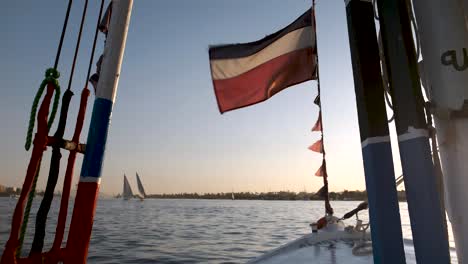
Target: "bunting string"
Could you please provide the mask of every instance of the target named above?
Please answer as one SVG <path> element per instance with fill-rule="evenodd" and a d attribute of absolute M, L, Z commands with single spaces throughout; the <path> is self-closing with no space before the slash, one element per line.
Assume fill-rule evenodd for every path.
<path fill-rule="evenodd" d="M 320 75 L 319 74 L 319 61 L 317 39 L 317 35 L 315 13 L 315 0 L 313 0 L 313 9 L 314 29 L 316 43 L 316 50 L 317 54 L 316 59 L 316 67 L 314 70 L 317 76 L 317 88 L 318 92 L 314 102 L 319 108 L 319 113 L 318 118 L 315 124 L 312 129 L 313 132 L 321 132 L 321 139 L 316 142 L 308 148 L 311 150 L 322 154 L 322 163 L 319 169 L 316 171 L 315 176 L 322 177 L 323 179 L 323 187 L 316 193 L 325 200 L 325 212 L 328 216 L 333 214 L 333 209 L 330 204 L 329 200 L 328 185 L 328 178 L 326 164 L 326 154 L 324 145 L 323 134 L 322 110 L 321 103 Z"/>

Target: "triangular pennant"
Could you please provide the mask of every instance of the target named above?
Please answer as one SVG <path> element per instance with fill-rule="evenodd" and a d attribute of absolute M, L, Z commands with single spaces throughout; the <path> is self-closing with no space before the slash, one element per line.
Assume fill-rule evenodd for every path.
<path fill-rule="evenodd" d="M 310 150 L 315 151 L 313 152 L 323 153 L 323 143 L 321 138 L 320 140 L 319 140 L 309 147 Z"/>
<path fill-rule="evenodd" d="M 326 163 L 324 158 L 321 166 L 317 171 L 316 170 L 315 176 L 322 177 L 327 177 L 326 167 Z"/>
<path fill-rule="evenodd" d="M 314 104 L 315 104 L 320 107 L 320 102 L 321 104 L 320 99 L 320 94 L 318 94 L 314 100 Z"/>
<path fill-rule="evenodd" d="M 325 198 L 328 192 L 328 188 L 327 186 L 323 186 L 314 194 L 317 196 L 321 198 Z"/>
<path fill-rule="evenodd" d="M 315 176 L 322 177 L 324 175 L 323 166 L 323 165 L 316 171 Z"/>
<path fill-rule="evenodd" d="M 313 133 L 315 131 L 321 132 L 319 131 L 322 131 L 321 116 L 321 112 L 319 112 L 319 115 L 317 120 L 315 124 L 312 129 Z"/>

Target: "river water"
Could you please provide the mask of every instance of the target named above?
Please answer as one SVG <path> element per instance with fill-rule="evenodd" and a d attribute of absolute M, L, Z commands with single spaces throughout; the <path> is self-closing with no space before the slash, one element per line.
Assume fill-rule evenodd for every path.
<path fill-rule="evenodd" d="M 215 200 L 155 199 L 125 201 L 114 199 L 100 199 L 97 208 L 89 251 L 88 263 L 244 263 L 250 259 L 310 232 L 309 224 L 324 215 L 323 201 L 269 201 Z M 6 198 L 0 198 L 0 245 L 3 246 L 8 238 L 12 213 L 17 200 Z M 46 246 L 47 250 L 52 245 L 58 211 L 58 204 L 55 200 L 48 219 Z M 358 205 L 359 201 L 332 201 L 336 216 L 341 216 Z M 35 214 L 39 204 L 34 202 L 23 251 L 23 255 L 28 253 L 34 229 Z M 411 231 L 406 203 L 399 203 L 404 237 L 411 239 Z M 368 219 L 367 213 L 360 213 L 360 218 Z M 455 246 L 450 232 L 450 245 Z M 355 224 L 352 219 L 348 224 Z"/>

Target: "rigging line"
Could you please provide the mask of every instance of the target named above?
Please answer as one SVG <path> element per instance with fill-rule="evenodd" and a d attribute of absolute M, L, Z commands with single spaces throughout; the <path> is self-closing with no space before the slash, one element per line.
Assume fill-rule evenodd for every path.
<path fill-rule="evenodd" d="M 333 209 L 330 204 L 329 200 L 328 183 L 328 178 L 326 165 L 325 158 L 326 155 L 323 138 L 323 128 L 322 115 L 320 115 L 321 129 L 322 148 L 323 154 L 323 159 L 322 164 L 324 173 L 323 174 L 323 183 L 326 190 L 324 197 L 325 203 L 325 214 L 333 214 Z M 315 41 L 316 61 L 317 85 L 319 101 L 319 108 L 322 113 L 322 104 L 321 95 L 320 82 L 319 67 L 318 44 L 317 35 L 316 16 L 315 12 L 316 0 L 312 0 L 313 7 L 314 31 L 315 37 Z"/>
<path fill-rule="evenodd" d="M 372 0 L 372 4 L 374 17 L 376 20 L 379 20 L 378 14 L 378 10 L 377 12 L 375 5 L 376 7 L 376 0 Z"/>
<path fill-rule="evenodd" d="M 420 41 L 417 24 L 416 22 L 415 15 L 414 16 L 412 1 L 410 0 L 406 0 L 407 8 L 410 18 L 412 26 L 414 31 L 414 35 L 416 44 L 416 61 L 418 61 L 421 54 Z"/>
<path fill-rule="evenodd" d="M 77 58 L 80 45 L 81 41 L 82 32 L 84 23 L 86 16 L 87 8 L 88 4 L 88 0 L 86 0 L 85 3 L 82 15 L 79 32 L 77 41 L 74 54 L 70 76 L 67 90 L 70 90 L 71 88 L 74 72 Z"/>
<path fill-rule="evenodd" d="M 106 0 L 102 0 L 101 3 L 99 14 L 99 16 L 97 22 L 94 38 L 92 50 L 89 64 L 86 78 L 85 87 L 87 87 L 87 84 L 90 77 L 90 73 L 91 71 L 92 65 L 94 58 L 95 51 L 97 39 L 99 31 L 99 25 L 102 18 L 102 13 L 104 5 L 104 1 Z"/>
<path fill-rule="evenodd" d="M 59 43 L 54 64 L 54 68 L 56 71 L 58 64 L 61 53 L 63 43 L 65 34 L 67 28 L 69 16 L 73 0 L 69 0 L 69 1 L 65 18 Z"/>
<path fill-rule="evenodd" d="M 382 39 L 380 29 L 379 31 L 377 41 L 378 41 L 379 53 L 379 55 L 381 63 L 381 69 L 383 85 L 385 102 L 393 112 L 392 117 L 388 120 L 388 124 L 394 120 L 395 116 L 394 110 L 392 102 L 390 98 L 390 84 L 388 80 L 388 71 L 386 65 L 385 55 L 383 51 Z"/>
<path fill-rule="evenodd" d="M 77 151 L 71 151 L 68 158 L 68 161 L 64 179 L 62 195 L 57 223 L 55 236 L 52 248 L 50 252 L 54 252 L 60 249 L 61 244 L 63 239 L 66 222 L 69 199 L 72 184 L 73 172 L 73 165 L 74 167 Z M 72 140 L 74 143 L 78 144 L 83 125 L 87 104 L 87 99 L 89 95 L 89 89 L 87 89 L 87 82 L 86 82 L 81 95 L 80 104 L 75 130 Z M 102 0 L 97 24 L 91 56 L 87 79 L 88 81 L 91 66 L 93 59 L 96 42 L 98 31 L 98 27 L 101 19 L 104 3 L 105 0 Z"/>
<path fill-rule="evenodd" d="M 54 194 L 54 192 L 57 182 L 60 169 L 60 161 L 62 156 L 61 154 L 60 145 L 52 145 L 52 155 L 50 163 L 50 168 L 47 180 L 47 183 L 45 192 L 36 216 L 35 231 L 33 240 L 30 252 L 30 256 L 41 253 L 44 245 L 44 239 L 46 235 L 46 227 L 47 217 L 50 209 Z M 86 0 L 84 7 L 79 31 L 75 51 L 68 87 L 62 99 L 62 104 L 59 123 L 56 131 L 54 137 L 58 139 L 62 139 L 65 130 L 68 112 L 70 103 L 73 93 L 70 88 L 71 88 L 72 79 L 74 74 L 74 70 L 81 40 L 82 32 L 87 10 L 88 0 Z M 37 180 L 37 175 L 35 179 Z"/>

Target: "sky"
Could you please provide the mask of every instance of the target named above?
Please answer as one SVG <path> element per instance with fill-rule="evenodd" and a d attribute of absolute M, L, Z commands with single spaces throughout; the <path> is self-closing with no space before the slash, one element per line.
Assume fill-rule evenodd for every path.
<path fill-rule="evenodd" d="M 124 174 L 128 175 L 131 186 L 136 189 L 135 171 L 139 173 L 147 193 L 218 192 L 317 191 L 322 185 L 322 179 L 313 175 L 321 163 L 321 156 L 306 149 L 321 136 L 310 131 L 318 116 L 318 108 L 313 102 L 317 92 L 317 81 L 309 81 L 289 88 L 263 103 L 220 115 L 218 111 L 209 69 L 208 45 L 255 41 L 284 27 L 296 19 L 311 6 L 311 0 L 235 0 L 135 0 L 131 20 L 118 91 L 113 113 L 102 174 L 101 191 L 108 194 L 116 194 L 122 191 Z M 0 78 L 1 82 L 0 111 L 1 132 L 0 185 L 21 187 L 31 153 L 24 150 L 24 145 L 30 109 L 35 94 L 47 68 L 53 64 L 68 1 L 48 0 L 39 1 L 18 0 L 5 2 L 0 10 Z M 324 139 L 329 177 L 330 191 L 365 189 L 365 186 L 344 0 L 317 0 L 316 16 L 319 61 L 322 96 Z M 75 94 L 71 104 L 65 138 L 70 139 L 73 134 L 80 92 L 84 86 L 100 1 L 90 1 L 72 87 Z M 84 1 L 74 1 L 59 67 L 62 88 L 67 86 Z M 44 189 L 48 172 L 50 148 L 43 160 L 37 189 Z M 86 142 L 94 95 L 91 95 L 81 142 Z M 62 151 L 61 171 L 57 190 L 61 190 L 68 152 Z M 396 174 L 400 174 L 397 145 L 392 141 Z M 78 181 L 82 160 L 80 154 L 75 167 L 74 183 Z M 97 55 L 102 53 L 104 37 L 100 36 L 97 46 Z M 56 131 L 57 119 L 49 134 Z"/>

